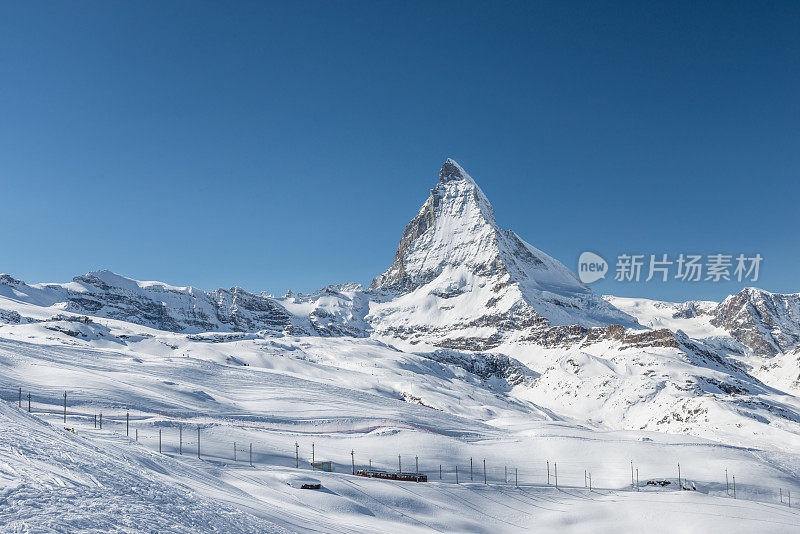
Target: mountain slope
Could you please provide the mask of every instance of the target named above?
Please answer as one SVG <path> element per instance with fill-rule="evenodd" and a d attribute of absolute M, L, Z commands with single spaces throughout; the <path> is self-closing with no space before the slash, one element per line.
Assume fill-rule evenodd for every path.
<path fill-rule="evenodd" d="M 269 521 L 195 493 L 170 475 L 189 471 L 178 462 L 140 447 L 100 447 L 91 441 L 61 430 L 23 412 L 5 401 L 0 401 L 0 460 L 0 530 L 7 532 L 150 532 L 165 531 L 185 533 L 202 532 L 290 532 Z M 197 481 L 198 485 L 212 485 L 211 478 Z"/>

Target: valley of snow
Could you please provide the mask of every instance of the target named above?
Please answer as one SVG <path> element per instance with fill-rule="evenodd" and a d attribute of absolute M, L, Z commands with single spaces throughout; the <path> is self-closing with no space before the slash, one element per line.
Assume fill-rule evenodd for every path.
<path fill-rule="evenodd" d="M 106 271 L 90 272 L 64 284 L 31 284 L 0 274 L 0 532 L 150 531 L 189 532 L 515 532 L 534 530 L 549 532 L 800 532 L 800 514 L 793 499 L 800 499 L 800 295 L 777 295 L 750 287 L 722 302 L 669 303 L 598 295 L 579 282 L 565 266 L 496 224 L 487 197 L 459 165 L 448 159 L 430 196 L 405 230 L 392 265 L 367 288 L 354 284 L 330 286 L 312 294 L 289 293 L 279 299 L 234 288 L 211 291 L 134 280 Z M 358 478 L 351 471 L 371 467 L 391 471 L 417 471 L 428 475 L 427 483 Z M 333 474 L 311 469 L 311 459 L 333 462 Z M 317 491 L 298 487 L 308 477 L 323 484 Z M 67 422 L 63 421 L 64 392 L 67 396 Z"/>

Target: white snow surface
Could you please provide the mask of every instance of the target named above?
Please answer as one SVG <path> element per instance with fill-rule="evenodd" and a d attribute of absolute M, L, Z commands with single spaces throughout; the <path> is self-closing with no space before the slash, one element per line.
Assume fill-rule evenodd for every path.
<path fill-rule="evenodd" d="M 371 339 L 212 333 L 205 336 L 158 331 L 105 318 L 88 324 L 66 320 L 0 325 L 0 389 L 5 400 L 0 407 L 0 530 L 73 532 L 88 531 L 266 532 L 284 529 L 295 532 L 520 532 L 535 528 L 557 532 L 616 532 L 637 528 L 668 533 L 678 521 L 686 532 L 788 532 L 798 524 L 798 511 L 777 502 L 777 490 L 800 492 L 796 442 L 787 450 L 768 444 L 757 447 L 731 444 L 721 440 L 646 430 L 618 429 L 588 421 L 563 398 L 555 398 L 564 415 L 525 399 L 538 391 L 528 375 L 512 386 L 504 376 L 486 374 L 458 359 L 458 353 L 413 354 Z M 396 469 L 399 453 L 404 469 L 420 470 L 430 477 L 429 483 L 405 483 L 352 477 L 350 450 L 356 467 Z M 640 480 L 670 480 L 668 488 L 630 490 L 630 461 L 639 469 Z M 312 443 L 318 460 L 333 460 L 336 473 L 310 472 Z M 601 357 L 579 362 L 583 370 L 601 378 L 608 363 Z M 323 484 L 321 490 L 300 490 L 288 482 L 309 475 Z M 725 469 L 737 478 L 737 500 L 726 495 Z M 677 491 L 676 463 L 680 461 L 687 484 L 698 491 Z M 32 392 L 33 415 L 26 414 L 26 396 L 18 408 L 17 388 Z M 559 489 L 547 484 L 547 461 L 559 474 Z M 64 390 L 68 390 L 68 423 L 61 422 Z M 201 427 L 202 459 L 196 459 L 196 428 Z M 595 389 L 603 383 L 585 375 L 584 388 Z M 95 429 L 92 417 L 103 412 L 104 430 Z M 593 490 L 584 487 L 584 470 L 593 474 Z M 125 413 L 131 413 L 131 436 L 126 438 Z M 178 453 L 179 424 L 183 427 L 183 455 Z M 744 432 L 763 432 L 764 424 L 752 424 Z M 295 469 L 295 443 L 299 444 L 300 469 Z M 249 467 L 249 443 L 253 443 L 254 467 Z M 158 431 L 162 432 L 163 454 L 158 454 Z M 484 457 L 487 465 L 487 485 L 482 481 Z M 460 469 L 460 484 L 455 484 L 455 465 Z M 473 480 L 469 480 L 470 457 L 474 464 Z M 747 421 L 730 413 L 728 420 Z"/>

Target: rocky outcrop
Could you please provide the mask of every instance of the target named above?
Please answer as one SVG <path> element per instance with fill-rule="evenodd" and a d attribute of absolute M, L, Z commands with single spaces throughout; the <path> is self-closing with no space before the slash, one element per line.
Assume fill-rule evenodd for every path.
<path fill-rule="evenodd" d="M 735 338 L 758 354 L 768 356 L 788 352 L 800 346 L 800 294 L 777 294 L 754 288 L 745 288 L 740 293 L 728 297 L 711 312 L 713 316 L 712 324 L 725 329 Z"/>
<path fill-rule="evenodd" d="M 457 366 L 482 379 L 501 378 L 511 386 L 523 384 L 530 385 L 539 375 L 517 360 L 502 354 L 486 353 L 463 353 L 452 350 L 437 350 L 430 353 L 420 353 L 419 355 L 438 362 Z"/>

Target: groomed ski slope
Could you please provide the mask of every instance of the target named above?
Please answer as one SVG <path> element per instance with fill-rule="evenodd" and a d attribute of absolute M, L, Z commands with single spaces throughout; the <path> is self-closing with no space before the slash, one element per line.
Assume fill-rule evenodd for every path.
<path fill-rule="evenodd" d="M 415 357 L 366 340 L 283 338 L 281 355 L 266 355 L 246 366 L 218 358 L 219 344 L 185 343 L 190 356 L 176 357 L 104 347 L 63 346 L 67 340 L 35 337 L 31 341 L 0 339 L 0 386 L 5 401 L 0 403 L 0 530 L 9 532 L 142 531 L 215 532 L 309 532 L 519 532 L 529 530 L 569 532 L 799 532 L 800 512 L 776 501 L 779 486 L 799 496 L 797 454 L 732 446 L 694 437 L 631 431 L 606 431 L 559 419 L 476 386 L 445 366 L 421 382 Z M 428 389 L 450 393 L 464 416 L 427 408 L 362 386 L 353 367 L 362 367 L 374 356 L 370 377 L 377 372 L 383 382 L 404 383 L 419 396 Z M 414 470 L 415 455 L 431 482 L 415 484 L 352 477 L 350 450 L 357 469 L 367 465 L 396 470 L 399 454 L 405 470 Z M 698 490 L 630 489 L 630 460 L 639 470 L 640 481 L 669 479 L 676 488 L 676 463 L 681 462 L 684 478 Z M 288 484 L 299 474 L 321 480 L 322 490 L 301 490 Z M 336 473 L 310 472 L 311 444 L 318 460 L 333 460 Z M 17 406 L 18 386 L 33 393 L 33 416 Z M 737 500 L 726 495 L 724 469 L 737 476 Z M 69 390 L 68 426 L 78 433 L 65 432 L 60 406 L 64 389 Z M 560 489 L 547 484 L 546 461 L 558 465 Z M 178 425 L 184 426 L 184 454 L 178 452 Z M 584 470 L 593 473 L 594 489 L 584 488 Z M 104 430 L 94 429 L 94 414 L 104 413 Z M 201 427 L 201 459 L 196 458 L 196 427 Z M 125 436 L 125 412 L 131 412 L 130 438 Z M 227 349 L 241 359 L 250 359 L 249 351 Z M 482 481 L 482 459 L 487 461 L 487 485 Z M 295 469 L 295 443 L 299 444 L 300 469 Z M 249 466 L 248 445 L 253 442 L 253 467 Z M 469 458 L 474 460 L 473 481 L 469 481 Z M 458 486 L 453 478 L 456 464 L 461 475 Z M 157 453 L 160 428 L 164 454 Z M 238 461 L 233 461 L 233 442 L 237 442 Z M 438 464 L 443 464 L 443 481 L 438 480 Z M 471 412 L 482 416 L 482 421 L 465 417 Z"/>

